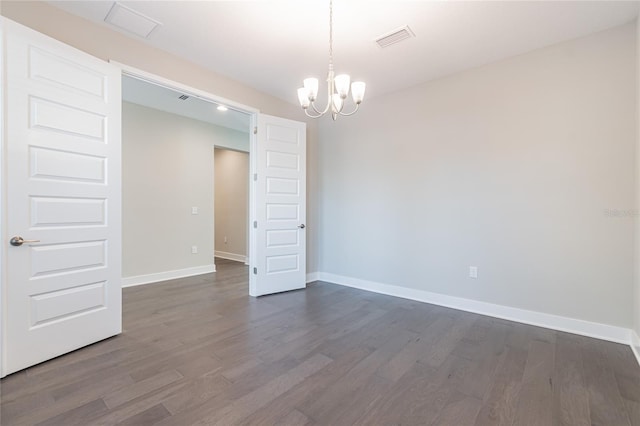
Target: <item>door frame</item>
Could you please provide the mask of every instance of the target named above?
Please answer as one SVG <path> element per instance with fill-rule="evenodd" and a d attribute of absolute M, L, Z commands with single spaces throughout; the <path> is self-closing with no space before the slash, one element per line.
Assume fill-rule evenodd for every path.
<path fill-rule="evenodd" d="M 5 189 L 6 182 L 5 177 L 6 170 L 5 163 L 5 154 L 6 150 L 5 141 L 5 106 L 6 102 L 5 89 L 5 75 L 4 68 L 5 47 L 4 43 L 5 37 L 5 18 L 0 15 L 0 120 L 0 219 L 0 318 L 0 378 L 5 377 L 4 358 L 4 324 L 5 324 L 3 308 L 6 288 L 6 266 L 7 264 L 5 243 L 8 239 L 5 212 L 7 192 Z"/>
<path fill-rule="evenodd" d="M 207 102 L 219 104 L 223 104 L 229 108 L 246 113 L 250 115 L 250 125 L 249 134 L 250 138 L 249 151 L 250 172 L 249 205 L 249 224 L 253 223 L 256 219 L 256 193 L 255 180 L 251 177 L 256 174 L 257 170 L 256 154 L 257 146 L 257 117 L 260 112 L 259 109 L 230 100 L 200 89 L 195 88 L 146 71 L 141 70 L 118 62 L 110 60 L 110 63 L 120 68 L 122 74 L 134 78 L 153 84 L 184 93 L 190 96 L 198 98 Z M 256 296 L 256 277 L 252 272 L 257 258 L 256 254 L 256 229 L 249 225 L 249 287 L 248 291 L 250 296 Z"/>

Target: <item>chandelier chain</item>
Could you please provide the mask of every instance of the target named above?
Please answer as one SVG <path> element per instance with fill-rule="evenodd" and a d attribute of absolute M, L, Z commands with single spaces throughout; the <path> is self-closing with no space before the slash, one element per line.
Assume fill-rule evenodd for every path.
<path fill-rule="evenodd" d="M 329 31 L 329 65 L 332 70 L 333 66 L 333 13 L 332 0 L 330 0 L 330 5 L 329 10 L 330 8 Z"/>
<path fill-rule="evenodd" d="M 313 118 L 318 118 L 329 112 L 334 121 L 339 116 L 349 116 L 355 114 L 358 110 L 363 99 L 365 90 L 365 83 L 360 81 L 350 83 L 350 77 L 346 74 L 335 75 L 333 61 L 333 0 L 329 0 L 329 66 L 327 76 L 327 104 L 323 109 L 319 109 L 315 104 L 318 92 L 318 79 L 311 77 L 304 80 L 304 86 L 298 89 L 298 99 L 302 108 L 307 116 Z M 350 90 L 355 107 L 350 113 L 343 110 L 345 100 Z"/>

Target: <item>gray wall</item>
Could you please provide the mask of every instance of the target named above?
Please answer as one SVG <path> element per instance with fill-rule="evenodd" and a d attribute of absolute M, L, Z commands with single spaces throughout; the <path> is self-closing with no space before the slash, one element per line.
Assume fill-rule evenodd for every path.
<path fill-rule="evenodd" d="M 632 327 L 634 218 L 617 214 L 634 207 L 634 185 L 636 126 L 635 24 L 542 49 L 365 102 L 359 113 L 349 119 L 321 122 L 319 130 L 320 271 L 329 273 L 618 326 Z M 479 279 L 467 278 L 470 265 L 479 267 Z"/>
<path fill-rule="evenodd" d="M 214 144 L 240 146 L 249 138 L 247 134 L 123 101 L 122 128 L 123 154 L 123 277 L 129 277 L 210 265 L 214 264 Z M 194 245 L 198 247 L 198 254 L 192 254 L 190 250 Z M 192 207 L 198 207 L 198 215 L 192 215 Z"/>
<path fill-rule="evenodd" d="M 229 257 L 235 260 L 248 256 L 247 244 L 248 238 L 249 208 L 249 156 L 247 152 L 242 152 L 215 148 L 214 170 L 215 206 L 214 210 L 215 220 L 215 246 L 216 254 L 225 257 Z"/>

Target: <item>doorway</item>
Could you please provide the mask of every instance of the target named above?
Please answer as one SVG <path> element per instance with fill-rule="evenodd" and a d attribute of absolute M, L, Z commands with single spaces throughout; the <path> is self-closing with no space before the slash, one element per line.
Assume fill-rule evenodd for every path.
<path fill-rule="evenodd" d="M 214 203 L 215 168 L 211 156 L 215 148 L 243 152 L 247 162 L 245 181 L 248 186 L 252 114 L 239 108 L 228 101 L 208 98 L 192 89 L 156 80 L 124 70 L 123 77 L 123 287 L 215 272 L 216 241 Z M 248 217 L 244 221 L 242 252 L 248 250 L 247 237 Z M 250 211 L 249 192 L 244 190 L 244 216 Z M 237 246 L 237 235 L 228 231 L 227 246 Z M 241 261 L 246 260 L 246 252 Z"/>
<path fill-rule="evenodd" d="M 243 137 L 243 142 L 249 144 L 250 177 L 249 204 L 250 219 L 249 258 L 250 265 L 249 286 L 249 295 L 258 296 L 304 288 L 306 284 L 306 230 L 306 123 L 263 114 L 254 109 L 122 64 L 118 64 L 123 75 L 174 91 L 188 98 L 194 98 L 214 106 L 237 112 L 250 120 L 249 142 Z M 134 282 L 127 279 L 122 280 L 123 286 L 149 283 L 211 272 L 215 270 L 214 264 L 205 266 L 136 276 Z M 164 214 L 164 209 L 172 209 L 176 204 L 168 197 L 156 211 Z M 191 205 L 190 216 L 200 215 L 200 206 Z M 191 255 L 200 253 L 199 247 L 191 245 Z M 156 213 L 152 211 L 147 219 L 151 221 L 156 220 Z M 202 156 L 211 163 L 211 151 Z M 213 231 L 204 233 L 212 242 Z M 178 158 L 168 160 L 167 164 L 182 160 Z M 215 254 L 212 248 L 208 258 L 213 259 Z M 149 149 L 148 154 L 153 155 L 154 151 Z M 208 192 L 213 195 L 213 187 Z M 191 189 L 182 187 L 185 192 Z M 213 223 L 213 216 L 208 223 Z"/>
<path fill-rule="evenodd" d="M 243 263 L 249 266 L 249 207 L 250 169 L 249 152 L 216 147 L 214 151 L 214 217 L 215 239 L 215 257 Z"/>

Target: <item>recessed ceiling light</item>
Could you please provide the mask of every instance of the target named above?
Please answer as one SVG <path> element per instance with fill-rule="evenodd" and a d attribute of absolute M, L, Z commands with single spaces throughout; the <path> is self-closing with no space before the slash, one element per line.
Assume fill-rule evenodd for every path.
<path fill-rule="evenodd" d="M 161 23 L 143 14 L 117 2 L 114 2 L 113 6 L 105 18 L 104 21 L 129 32 L 144 38 L 147 38 Z"/>
<path fill-rule="evenodd" d="M 219 105 L 217 108 L 217 110 L 222 111 L 227 111 L 228 109 L 227 107 L 223 105 Z"/>

